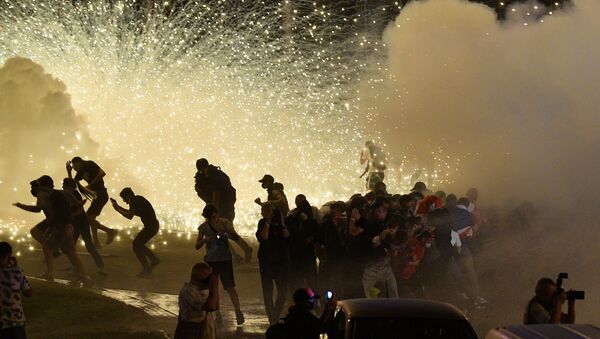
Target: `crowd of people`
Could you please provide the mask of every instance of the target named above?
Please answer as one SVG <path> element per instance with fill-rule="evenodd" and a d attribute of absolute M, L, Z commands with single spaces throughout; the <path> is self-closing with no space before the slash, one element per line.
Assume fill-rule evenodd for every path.
<path fill-rule="evenodd" d="M 365 165 L 367 194 L 354 194 L 346 201 L 331 201 L 320 207 L 312 206 L 305 195 L 299 193 L 294 200 L 295 208 L 290 208 L 283 184 L 276 182 L 273 176 L 266 174 L 258 181 L 267 194 L 266 200 L 258 198 L 254 201 L 261 208 L 261 218 L 258 222 L 255 235 L 258 242 L 258 260 L 265 310 L 271 325 L 281 321 L 288 298 L 296 288 L 311 288 L 322 293 L 333 290 L 338 298 L 393 298 L 404 297 L 441 299 L 467 306 L 484 307 L 487 301 L 481 296 L 470 243 L 484 221 L 477 207 L 478 191 L 471 187 L 462 198 L 440 191 L 433 193 L 428 190 L 425 183 L 417 182 L 407 194 L 390 194 L 384 182 L 385 159 L 378 155 L 381 151 L 368 141 L 361 155 L 361 163 Z M 235 193 L 228 176 L 218 167 L 211 164 L 204 158 L 197 161 L 196 188 L 198 195 L 206 204 L 203 215 L 207 221 L 200 226 L 196 248 L 207 246 L 206 261 L 219 276 L 236 309 L 238 324 L 243 322 L 236 293 L 231 293 L 234 284 L 232 258 L 228 239 L 238 242 L 248 256 L 251 251 L 233 228 Z M 303 295 L 298 289 L 294 294 Z M 221 214 L 222 209 L 228 217 Z"/>
<path fill-rule="evenodd" d="M 289 328 L 317 332 L 334 307 L 329 303 L 337 298 L 428 298 L 446 301 L 466 307 L 482 308 L 487 302 L 480 293 L 471 244 L 485 220 L 478 209 L 478 190 L 470 187 L 462 197 L 441 191 L 431 192 L 423 182 L 416 182 L 409 192 L 394 194 L 388 192 L 384 182 L 385 160 L 380 149 L 368 141 L 360 157 L 361 164 L 366 164 L 366 194 L 356 193 L 344 201 L 331 201 L 319 207 L 311 205 L 305 195 L 299 193 L 294 200 L 294 208 L 290 208 L 283 184 L 276 182 L 273 176 L 266 174 L 258 181 L 268 197 L 254 199 L 261 212 L 255 235 L 258 245 L 258 261 L 265 311 L 275 334 L 278 324 L 287 324 Z M 139 216 L 144 227 L 133 240 L 132 249 L 142 268 L 139 277 L 149 277 L 161 260 L 146 245 L 157 233 L 160 226 L 152 204 L 127 186 L 119 193 L 127 208 L 108 196 L 103 178 L 106 174 L 95 162 L 76 157 L 66 163 L 67 174 L 62 183 L 62 190 L 55 189 L 53 179 L 46 175 L 30 182 L 32 195 L 36 198 L 36 205 L 14 203 L 16 207 L 29 212 L 44 213 L 45 219 L 31 229 L 31 236 L 42 245 L 46 271 L 41 277 L 52 281 L 54 258 L 63 254 L 69 259 L 78 280 L 85 282 L 90 279 L 75 249 L 76 240 L 81 236 L 98 269 L 103 273 L 104 263 L 99 253 L 98 229 L 106 232 L 106 245 L 113 241 L 118 231 L 101 224 L 97 219 L 109 200 L 116 211 L 128 220 Z M 192 269 L 190 281 L 184 285 L 179 294 L 180 311 L 175 338 L 213 338 L 220 317 L 218 287 L 220 282 L 233 304 L 238 326 L 245 322 L 235 283 L 233 262 L 236 254 L 230 246 L 233 241 L 243 250 L 246 262 L 251 262 L 253 249 L 234 229 L 236 192 L 228 175 L 204 158 L 196 161 L 195 191 L 204 204 L 195 250 L 205 249 L 204 262 L 196 264 Z M 0 243 L 2 266 L 14 286 L 12 295 L 30 295 L 31 289 L 11 253 L 12 249 L 8 243 Z M 318 292 L 336 296 L 328 301 L 320 319 L 310 313 L 318 298 Z M 24 317 L 21 311 L 2 318 L 2 329 L 19 327 Z M 284 318 L 284 308 L 293 291 L 294 306 Z M 7 319 L 13 319 L 15 326 L 4 326 Z M 20 305 L 20 297 L 13 303 Z M 83 209 L 89 199 L 89 208 Z M 535 311 L 542 308 L 528 307 Z"/>

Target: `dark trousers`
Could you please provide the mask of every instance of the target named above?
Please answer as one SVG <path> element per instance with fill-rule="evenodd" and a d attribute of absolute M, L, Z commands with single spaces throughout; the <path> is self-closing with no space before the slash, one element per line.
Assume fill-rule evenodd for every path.
<path fill-rule="evenodd" d="M 290 268 L 291 280 L 295 281 L 297 286 L 292 287 L 310 287 L 314 289 L 317 288 L 317 271 L 316 258 L 312 257 L 304 256 L 300 255 L 296 256 L 292 255 L 291 260 Z"/>
<path fill-rule="evenodd" d="M 261 282 L 265 308 L 270 324 L 273 324 L 278 322 L 285 304 L 288 291 L 288 274 L 285 269 L 279 268 L 275 269 L 269 265 L 265 265 L 259 264 L 260 268 Z M 274 283 L 275 283 L 277 293 L 275 302 L 273 301 Z"/>
<path fill-rule="evenodd" d="M 144 270 L 150 270 L 151 264 L 157 263 L 159 260 L 157 256 L 146 246 L 146 243 L 152 239 L 158 232 L 158 222 L 155 227 L 154 225 L 150 226 L 144 225 L 144 227 L 136 236 L 133 241 L 133 250 L 137 258 L 142 265 Z"/>
<path fill-rule="evenodd" d="M 96 265 L 99 269 L 103 269 L 104 265 L 103 261 L 101 257 L 93 243 L 90 231 L 89 221 L 86 215 L 85 214 L 75 217 L 73 221 L 74 229 L 73 237 L 76 244 L 80 235 L 84 241 L 85 247 L 88 252 L 92 257 Z"/>
<path fill-rule="evenodd" d="M 26 339 L 26 335 L 25 326 L 17 326 L 13 327 L 10 327 L 2 329 L 0 329 L 0 339 Z"/>

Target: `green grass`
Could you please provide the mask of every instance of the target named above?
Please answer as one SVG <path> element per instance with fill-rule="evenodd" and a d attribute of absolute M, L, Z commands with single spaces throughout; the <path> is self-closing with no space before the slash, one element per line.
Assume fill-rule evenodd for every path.
<path fill-rule="evenodd" d="M 80 338 L 165 338 L 164 333 L 160 331 L 161 321 L 148 315 L 144 311 L 84 289 L 39 281 L 31 281 L 33 289 L 33 298 L 24 298 L 24 308 L 27 319 L 26 327 L 29 338 L 57 339 Z"/>

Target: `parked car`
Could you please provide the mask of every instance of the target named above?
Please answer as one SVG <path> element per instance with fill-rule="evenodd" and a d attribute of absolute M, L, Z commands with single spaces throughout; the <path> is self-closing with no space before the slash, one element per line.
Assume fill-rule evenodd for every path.
<path fill-rule="evenodd" d="M 379 339 L 412 338 L 418 339 L 423 338 L 447 338 L 476 339 L 477 335 L 463 313 L 457 308 L 449 304 L 440 302 L 416 299 L 351 299 L 339 301 L 335 316 L 335 329 L 332 337 L 336 339 Z"/>
<path fill-rule="evenodd" d="M 600 326 L 580 324 L 540 324 L 538 325 L 519 325 L 496 328 L 489 331 L 485 338 L 488 339 L 561 339 L 594 338 L 600 338 Z"/>

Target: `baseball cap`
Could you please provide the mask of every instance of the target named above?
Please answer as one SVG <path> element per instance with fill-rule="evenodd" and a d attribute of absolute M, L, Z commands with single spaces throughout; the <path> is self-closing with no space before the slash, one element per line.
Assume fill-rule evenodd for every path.
<path fill-rule="evenodd" d="M 274 181 L 274 177 L 268 174 L 265 174 L 262 179 L 259 180 L 259 182 L 269 182 L 273 183 Z"/>

